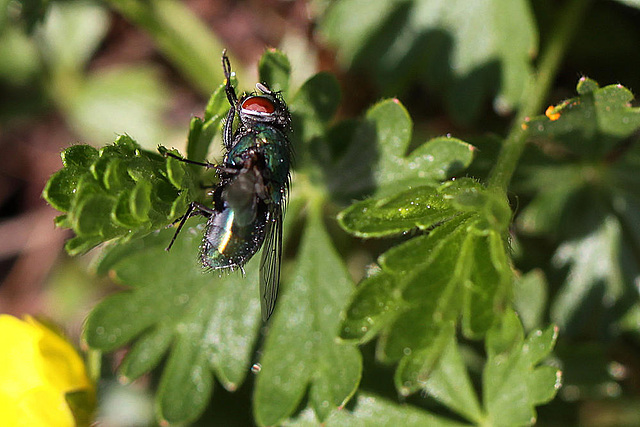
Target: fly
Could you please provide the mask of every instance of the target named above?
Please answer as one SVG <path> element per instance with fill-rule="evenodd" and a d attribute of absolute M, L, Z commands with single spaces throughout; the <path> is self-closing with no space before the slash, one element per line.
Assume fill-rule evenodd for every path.
<path fill-rule="evenodd" d="M 255 92 L 243 95 L 239 100 L 231 83 L 231 66 L 225 50 L 221 59 L 225 78 L 225 91 L 230 107 L 223 129 L 223 140 L 225 155 L 221 165 L 183 159 L 171 153 L 164 153 L 183 162 L 216 169 L 219 183 L 211 193 L 213 200 L 212 207 L 192 201 L 185 214 L 179 219 L 180 223 L 167 249 L 169 250 L 189 217 L 199 215 L 208 218 L 200 250 L 200 260 L 205 267 L 217 270 L 230 270 L 241 269 L 262 246 L 262 255 L 260 263 L 260 287 L 262 318 L 266 322 L 274 310 L 280 281 L 280 265 L 282 254 L 282 229 L 285 201 L 288 194 L 292 153 L 288 136 L 291 122 L 290 113 L 280 92 L 271 91 L 265 83 L 257 83 Z M 237 114 L 238 126 L 234 133 L 233 124 Z"/>

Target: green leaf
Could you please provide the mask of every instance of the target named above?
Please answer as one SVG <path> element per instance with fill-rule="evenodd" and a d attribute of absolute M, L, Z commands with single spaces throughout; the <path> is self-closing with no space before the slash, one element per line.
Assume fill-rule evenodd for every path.
<path fill-rule="evenodd" d="M 519 104 L 531 74 L 531 54 L 536 51 L 538 42 L 533 15 L 528 2 L 521 0 L 492 0 L 476 4 L 472 7 L 464 0 L 449 1 L 444 8 L 441 2 L 430 0 L 399 1 L 387 0 L 372 3 L 362 0 L 342 0 L 332 4 L 321 23 L 321 31 L 338 50 L 338 58 L 344 65 L 372 75 L 384 94 L 395 94 L 407 90 L 411 84 L 417 82 L 442 91 L 451 115 L 462 123 L 475 119 L 487 97 L 495 96 L 494 102 L 501 112 L 510 110 Z"/>
<path fill-rule="evenodd" d="M 396 387 L 402 395 L 407 396 L 414 392 L 420 390 L 432 373 L 441 357 L 447 357 L 444 353 L 448 343 L 455 338 L 455 327 L 453 322 L 449 322 L 437 331 L 429 331 L 432 339 L 428 346 L 420 349 L 415 352 L 409 349 L 404 351 L 406 357 L 403 358 L 399 364 L 395 374 L 395 379 Z"/>
<path fill-rule="evenodd" d="M 638 0 L 615 0 L 618 1 L 620 3 L 627 5 L 631 7 L 639 8 L 640 10 L 640 1 Z"/>
<path fill-rule="evenodd" d="M 378 396 L 365 392 L 359 392 L 352 410 L 343 409 L 334 411 L 322 425 L 328 427 L 375 426 L 379 425 L 390 426 L 398 425 L 407 426 L 462 427 L 468 425 L 439 416 L 406 404 L 398 404 Z M 309 408 L 301 413 L 296 419 L 285 422 L 282 426 L 293 427 L 314 427 L 320 424 L 313 410 Z"/>
<path fill-rule="evenodd" d="M 388 361 L 398 360 L 431 345 L 438 335 L 441 328 L 446 328 L 449 322 L 456 321 L 459 316 L 462 302 L 459 293 L 464 282 L 464 277 L 468 264 L 468 251 L 464 251 L 465 240 L 464 231 L 466 227 L 460 226 L 442 241 L 436 235 L 429 235 L 427 239 L 422 239 L 422 246 L 416 246 L 416 257 L 422 258 L 420 263 L 415 268 L 397 276 L 398 287 L 402 293 L 403 300 L 410 304 L 411 308 L 397 317 L 392 325 L 383 332 L 378 349 L 378 358 Z"/>
<path fill-rule="evenodd" d="M 597 83 L 592 80 L 582 77 L 576 89 L 580 96 L 569 99 L 554 107 L 550 107 L 547 111 L 547 115 L 534 118 L 527 124 L 532 138 L 550 138 L 583 159 L 596 159 L 605 155 L 615 148 L 621 140 L 628 137 L 640 128 L 640 108 L 631 108 L 630 104 L 634 97 L 630 91 L 621 85 L 611 85 L 600 88 Z"/>
<path fill-rule="evenodd" d="M 361 356 L 353 344 L 337 342 L 336 337 L 340 312 L 353 289 L 353 285 L 344 265 L 335 250 L 324 227 L 319 211 L 312 209 L 303 236 L 294 272 L 282 291 L 264 347 L 261 361 L 262 369 L 257 377 L 254 395 L 254 413 L 258 425 L 273 425 L 290 416 L 296 408 L 308 390 L 308 401 L 320 420 L 325 420 L 333 410 L 344 405 L 356 391 L 361 375 Z"/>
<path fill-rule="evenodd" d="M 438 358 L 435 365 L 431 369 L 428 376 L 416 377 L 426 392 L 444 405 L 462 415 L 469 420 L 479 424 L 482 419 L 483 413 L 479 401 L 475 393 L 458 345 L 453 330 L 448 330 L 444 335 L 444 349 L 438 349 Z M 422 358 L 433 358 L 431 354 L 427 354 L 413 356 L 414 363 Z"/>
<path fill-rule="evenodd" d="M 453 216 L 456 212 L 452 209 L 447 210 L 446 202 L 437 192 L 437 188 L 425 186 L 409 190 L 394 196 L 379 200 L 371 199 L 352 205 L 338 216 L 338 220 L 343 228 L 360 237 L 378 237 L 393 234 L 398 234 L 415 228 L 426 229 L 438 222 Z M 441 203 L 436 207 L 431 204 Z"/>
<path fill-rule="evenodd" d="M 385 358 L 396 359 L 407 353 L 407 349 L 413 351 L 430 345 L 439 333 L 439 329 L 446 326 L 447 322 L 456 321 L 461 314 L 464 335 L 474 338 L 481 338 L 495 320 L 508 296 L 512 278 L 510 267 L 501 238 L 494 231 L 487 236 L 477 235 L 472 226 L 459 227 L 430 254 L 428 260 L 403 279 L 403 299 L 413 304 L 413 308 L 398 318 L 394 324 L 383 336 L 380 355 Z"/>
<path fill-rule="evenodd" d="M 571 207 L 572 196 L 584 186 L 582 168 L 572 165 L 544 167 L 538 168 L 527 181 L 524 186 L 530 189 L 541 189 L 539 193 L 522 211 L 516 220 L 516 224 L 521 231 L 531 235 L 536 235 L 556 233 L 563 228 L 563 215 L 565 210 Z"/>
<path fill-rule="evenodd" d="M 80 390 L 78 391 L 72 391 L 65 393 L 65 400 L 72 413 L 75 425 L 80 426 L 90 426 L 95 417 L 96 401 L 95 391 L 91 390 Z"/>
<path fill-rule="evenodd" d="M 536 269 L 529 272 L 518 278 L 514 284 L 514 307 L 518 314 L 523 324 L 525 331 L 529 331 L 542 325 L 547 305 L 548 293 L 548 285 L 544 273 L 540 270 Z"/>
<path fill-rule="evenodd" d="M 43 191 L 43 198 L 56 209 L 62 212 L 68 212 L 71 208 L 75 196 L 77 185 L 81 177 L 88 172 L 76 167 L 70 166 L 60 170 L 53 174 L 47 182 Z"/>
<path fill-rule="evenodd" d="M 623 331 L 631 334 L 635 336 L 636 338 L 640 336 L 640 304 L 637 303 L 631 307 L 620 320 L 617 326 L 619 328 Z"/>
<path fill-rule="evenodd" d="M 622 230 L 618 221 L 613 216 L 604 219 L 600 227 L 578 239 L 568 241 L 560 245 L 554 257 L 554 262 L 557 267 L 570 266 L 567 279 L 554 301 L 551 308 L 551 317 L 561 328 L 577 331 L 586 327 L 594 327 L 593 322 L 601 316 L 607 317 L 607 311 L 616 311 L 611 303 L 626 298 L 627 293 L 633 294 L 633 290 L 627 288 L 620 265 Z"/>
<path fill-rule="evenodd" d="M 39 102 L 34 99 L 30 99 L 34 94 L 30 95 L 23 90 L 38 80 L 42 65 L 40 55 L 34 41 L 26 35 L 24 31 L 16 25 L 11 25 L 7 17 L 10 7 L 17 3 L 10 0 L 1 0 L 0 5 L 0 51 L 0 78 L 5 86 L 5 99 L 2 106 L 3 119 L 33 112 L 33 102 Z M 11 98 L 10 93 L 20 94 L 20 99 Z M 35 94 L 36 98 L 41 95 Z"/>
<path fill-rule="evenodd" d="M 460 197 L 470 192 L 477 192 L 482 189 L 481 185 L 470 179 L 461 179 L 446 183 L 437 187 L 427 186 L 417 187 L 400 193 L 396 195 L 379 199 L 370 199 L 353 204 L 338 215 L 338 220 L 343 229 L 359 237 L 378 237 L 396 234 L 409 231 L 415 228 L 425 230 L 460 213 L 461 209 L 454 204 Z"/>
<path fill-rule="evenodd" d="M 510 295 L 513 276 L 510 263 L 502 237 L 495 231 L 490 231 L 488 235 L 474 239 L 473 256 L 473 262 L 467 283 L 463 301 L 463 331 L 467 337 L 473 337 L 478 338 L 482 337 L 495 321 L 497 315 L 504 307 L 504 303 Z"/>
<path fill-rule="evenodd" d="M 473 156 L 473 147 L 459 139 L 448 137 L 435 138 L 408 153 L 411 140 L 412 122 L 405 108 L 396 99 L 380 101 L 368 110 L 365 119 L 352 125 L 347 134 L 349 140 L 340 142 L 348 147 L 331 163 L 324 166 L 324 171 L 330 189 L 334 197 L 349 199 L 371 193 L 375 190 L 378 195 L 394 194 L 411 186 L 434 184 L 458 173 L 471 163 Z M 339 127 L 340 132 L 345 133 L 345 129 Z"/>
<path fill-rule="evenodd" d="M 81 168 L 88 168 L 97 160 L 99 153 L 94 147 L 87 145 L 74 145 L 63 151 L 61 154 L 63 165 L 68 168 L 76 167 Z"/>
<path fill-rule="evenodd" d="M 471 263 L 472 252 L 470 248 L 474 241 L 473 235 L 466 235 L 467 226 L 460 226 L 444 239 L 439 239 L 437 235 L 429 236 L 431 241 L 423 241 L 425 246 L 433 249 L 424 251 L 429 254 L 416 268 L 395 279 L 399 281 L 398 286 L 402 293 L 403 300 L 410 304 L 411 308 L 397 317 L 391 326 L 384 330 L 378 348 L 378 357 L 384 361 L 397 361 L 432 345 L 442 329 L 448 327 L 449 322 L 455 322 L 460 315 L 463 301 L 466 296 L 466 278 L 473 267 Z"/>
<path fill-rule="evenodd" d="M 205 108 L 204 117 L 203 121 L 208 122 L 215 118 L 225 117 L 230 107 L 225 90 L 226 85 L 221 83 L 215 90 L 210 97 Z M 236 79 L 232 77 L 232 84 L 235 88 L 236 84 L 235 81 Z"/>
<path fill-rule="evenodd" d="M 283 53 L 275 49 L 267 49 L 261 57 L 258 65 L 259 71 L 260 81 L 267 83 L 272 91 L 279 92 L 283 92 L 286 96 L 289 86 L 289 79 L 291 71 L 291 66 L 288 57 Z"/>
<path fill-rule="evenodd" d="M 538 159 L 527 167 L 524 191 L 532 193 L 533 199 L 523 210 L 517 221 L 520 230 L 531 234 L 552 236 L 560 241 L 552 262 L 556 268 L 567 268 L 567 277 L 552 303 L 551 317 L 566 333 L 577 334 L 609 328 L 639 299 L 634 280 L 640 270 L 640 260 L 636 249 L 640 241 L 640 224 L 637 212 L 640 205 L 640 188 L 637 171 L 640 166 L 640 157 L 635 135 L 640 128 L 640 110 L 630 107 L 632 94 L 621 85 L 612 85 L 601 88 L 592 80 L 583 77 L 577 85 L 578 96 L 548 109 L 546 115 L 534 118 L 527 125 L 531 136 L 554 157 L 550 163 L 548 158 Z"/>
<path fill-rule="evenodd" d="M 118 293 L 107 298 L 94 308 L 85 325 L 84 338 L 91 347 L 110 351 L 132 342 L 132 348 L 120 367 L 120 375 L 127 381 L 134 379 L 158 365 L 168 351 L 170 355 L 161 377 L 157 401 L 159 418 L 174 423 L 192 421 L 199 417 L 208 404 L 213 387 L 213 373 L 227 389 L 234 390 L 243 382 L 248 372 L 253 348 L 260 325 L 257 283 L 257 260 L 246 265 L 246 278 L 237 273 L 220 277 L 214 273 L 203 272 L 198 260 L 201 225 L 196 226 L 196 220 L 189 220 L 169 254 L 164 249 L 173 235 L 174 230 L 166 230 L 139 240 L 112 246 L 98 266 L 99 273 L 109 271 L 117 281 L 131 287 L 130 291 Z"/>
<path fill-rule="evenodd" d="M 36 27 L 44 21 L 51 3 L 49 0 L 19 0 L 20 8 L 20 17 L 26 28 L 27 33 L 32 33 Z M 6 14 L 8 14 L 8 7 L 9 1 L 0 2 L 1 11 L 0 9 L 0 28 L 5 28 L 6 22 Z"/>
<path fill-rule="evenodd" d="M 79 83 L 79 89 L 72 93 L 61 93 L 66 102 L 63 106 L 73 127 L 88 141 L 100 143 L 113 139 L 114 132 L 129 134 L 144 147 L 148 149 L 154 148 L 158 141 L 166 140 L 167 130 L 163 116 L 168 106 L 167 101 L 169 97 L 165 87 L 161 84 L 157 70 L 146 66 L 130 67 L 115 67 L 108 70 L 94 73 Z"/>
<path fill-rule="evenodd" d="M 462 356 L 460 345 L 456 342 L 455 329 L 451 323 L 443 329 L 432 345 L 416 352 L 407 352 L 396 373 L 396 382 L 400 382 L 399 389 L 405 394 L 420 389 L 448 408 L 476 425 L 494 425 L 505 426 L 534 424 L 536 419 L 535 406 L 548 402 L 554 397 L 560 386 L 560 371 L 550 366 L 538 366 L 551 352 L 557 336 L 557 328 L 551 326 L 545 330 L 535 330 L 525 339 L 521 324 L 514 312 L 507 310 L 487 334 L 486 343 L 487 358 L 482 375 L 482 404 L 476 394 Z"/>
<path fill-rule="evenodd" d="M 100 195 L 89 196 L 84 197 L 82 201 L 78 202 L 75 208 L 75 213 L 74 230 L 80 235 L 101 235 L 107 240 L 111 238 L 110 234 L 111 228 L 104 225 L 109 224 L 110 218 L 110 213 L 114 208 L 114 200 Z"/>
<path fill-rule="evenodd" d="M 187 141 L 187 158 L 191 160 L 202 162 L 206 161 L 210 145 L 215 136 L 221 133 L 223 121 L 226 117 L 228 111 L 230 107 L 225 90 L 225 84 L 220 84 L 210 97 L 204 112 L 204 119 L 196 117 L 191 118 L 189 133 Z M 236 86 L 234 77 L 231 82 Z"/>
<path fill-rule="evenodd" d="M 473 147 L 455 138 L 448 137 L 441 137 L 432 139 L 411 152 L 408 152 L 411 142 L 412 120 L 404 107 L 398 100 L 394 99 L 380 102 L 369 109 L 366 115 L 366 120 L 374 126 L 376 135 L 379 141 L 380 158 L 376 180 L 378 186 L 384 188 L 395 181 L 404 185 L 427 180 L 441 181 L 450 177 L 462 170 L 471 163 L 473 155 Z"/>
<path fill-rule="evenodd" d="M 315 147 L 309 146 L 310 142 L 324 134 L 327 128 L 328 123 L 333 117 L 337 110 L 340 100 L 340 89 L 337 79 L 330 73 L 318 73 L 306 81 L 300 89 L 291 100 L 289 104 L 292 117 L 294 131 L 292 135 L 292 142 L 295 148 L 295 152 L 301 154 L 300 166 L 319 160 L 328 154 L 309 152 Z"/>
<path fill-rule="evenodd" d="M 72 228 L 78 238 L 66 248 L 75 254 L 88 250 L 100 243 L 116 238 L 128 239 L 137 234 L 141 235 L 170 224 L 176 217 L 173 209 L 180 208 L 181 214 L 186 208 L 186 201 L 179 191 L 166 177 L 172 177 L 186 187 L 185 191 L 193 199 L 196 192 L 194 178 L 183 164 L 177 161 L 169 163 L 155 153 L 143 151 L 130 137 L 125 135 L 118 138 L 115 143 L 98 151 L 87 145 L 72 146 L 62 153 L 64 167 L 53 175 L 47 183 L 42 196 L 55 208 L 68 214 L 57 225 Z"/>
<path fill-rule="evenodd" d="M 157 325 L 154 329 L 137 338 L 119 367 L 119 380 L 123 383 L 128 383 L 132 380 L 138 378 L 151 370 L 159 364 L 161 359 L 169 349 L 174 339 L 175 332 L 173 326 L 168 322 Z"/>
<path fill-rule="evenodd" d="M 405 233 L 415 228 L 429 230 L 429 234 L 415 237 L 390 249 L 378 258 L 383 271 L 364 280 L 352 300 L 342 319 L 341 337 L 366 342 L 380 332 L 377 353 L 378 359 L 387 362 L 400 361 L 395 376 L 396 386 L 401 393 L 409 394 L 421 389 L 437 365 L 454 333 L 458 320 L 466 337 L 475 339 L 483 337 L 499 318 L 510 298 L 513 274 L 504 239 L 512 215 L 505 198 L 470 179 L 461 179 L 433 187 L 417 187 L 393 196 L 356 203 L 338 215 L 339 222 L 348 232 L 363 237 L 375 237 L 395 233 Z M 469 419 L 480 419 L 476 411 Z M 467 407 L 468 401 L 458 407 Z"/>
<path fill-rule="evenodd" d="M 465 230 L 465 223 L 469 224 L 473 215 L 465 214 L 461 214 L 439 225 L 424 235 L 420 235 L 395 246 L 391 248 L 378 257 L 378 262 L 384 271 L 394 274 L 400 275 L 406 272 L 410 272 L 426 263 L 430 263 L 432 258 L 442 247 L 448 238 L 458 231 Z"/>
<path fill-rule="evenodd" d="M 551 352 L 557 337 L 557 328 L 550 327 L 543 331 L 539 330 L 532 332 L 525 340 L 519 318 L 512 312 L 507 312 L 500 323 L 491 330 L 487 336 L 486 347 L 488 358 L 483 373 L 483 398 L 489 425 L 517 425 L 532 424 L 536 422 L 535 406 L 550 401 L 555 395 L 560 386 L 560 371 L 550 366 L 536 366 Z"/>
<path fill-rule="evenodd" d="M 102 237 L 93 237 L 85 236 L 81 237 L 77 236 L 65 242 L 65 249 L 68 254 L 72 256 L 80 255 L 85 253 L 96 246 L 103 242 Z"/>
<path fill-rule="evenodd" d="M 211 141 L 218 132 L 220 127 L 222 116 L 214 116 L 217 120 L 216 124 L 205 125 L 204 121 L 198 117 L 192 117 L 189 128 L 189 133 L 187 141 L 187 159 L 201 162 L 205 161 Z M 173 182 L 181 182 L 180 177 L 174 177 L 175 181 Z M 171 161 L 177 161 L 175 158 Z"/>
<path fill-rule="evenodd" d="M 383 326 L 389 323 L 398 313 L 402 305 L 398 293 L 395 278 L 391 275 L 381 272 L 367 278 L 360 283 L 352 297 L 352 302 L 343 316 L 340 333 L 341 338 L 347 340 L 356 340 L 360 343 L 366 342 L 375 336 Z"/>
<path fill-rule="evenodd" d="M 42 27 L 40 36 L 38 40 L 44 60 L 57 72 L 75 72 L 81 70 L 91 57 L 108 30 L 108 14 L 102 7 L 86 2 L 51 2 L 47 18 Z M 33 1 L 24 1 L 26 3 L 37 4 Z"/>
<path fill-rule="evenodd" d="M 160 423 L 179 423 L 192 421 L 198 418 L 204 411 L 210 399 L 213 388 L 213 378 L 211 374 L 206 352 L 202 350 L 200 342 L 204 335 L 204 328 L 201 323 L 207 319 L 190 319 L 188 315 L 184 321 L 193 320 L 198 321 L 200 328 L 189 325 L 184 325 L 186 331 L 179 334 L 174 345 L 174 349 L 169 358 L 163 373 L 156 398 L 160 414 Z M 202 304 L 198 309 L 207 316 L 211 314 L 203 310 Z M 202 298 L 201 303 L 207 300 Z"/>
<path fill-rule="evenodd" d="M 145 181 L 140 181 L 133 190 L 130 197 L 130 204 L 131 212 L 136 219 L 140 221 L 143 221 L 148 218 L 151 207 L 151 184 Z"/>

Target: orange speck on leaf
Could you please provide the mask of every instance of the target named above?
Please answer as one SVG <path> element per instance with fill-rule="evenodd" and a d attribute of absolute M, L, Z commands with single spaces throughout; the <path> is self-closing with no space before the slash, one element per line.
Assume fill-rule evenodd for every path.
<path fill-rule="evenodd" d="M 523 130 L 527 130 L 528 128 L 528 124 L 526 123 L 522 123 L 521 125 L 521 129 Z"/>
<path fill-rule="evenodd" d="M 553 112 L 555 111 L 555 107 L 553 106 L 549 106 L 545 112 L 545 115 L 552 121 L 558 120 L 559 119 L 561 114 L 558 112 Z"/>

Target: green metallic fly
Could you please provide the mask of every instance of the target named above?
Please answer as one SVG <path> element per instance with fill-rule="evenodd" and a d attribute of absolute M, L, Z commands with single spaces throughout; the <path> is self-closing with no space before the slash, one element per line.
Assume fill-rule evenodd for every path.
<path fill-rule="evenodd" d="M 200 215 L 208 218 L 200 253 L 201 262 L 207 268 L 232 271 L 243 267 L 259 249 L 263 246 L 260 267 L 260 288 L 262 315 L 264 321 L 268 320 L 274 310 L 280 281 L 280 265 L 282 254 L 282 232 L 284 209 L 290 183 L 290 170 L 292 159 L 292 150 L 289 138 L 291 119 L 287 106 L 280 93 L 272 91 L 265 83 L 256 83 L 256 92 L 243 95 L 239 100 L 231 83 L 231 66 L 225 50 L 222 57 L 226 94 L 230 107 L 223 129 L 223 143 L 226 152 L 221 166 L 184 159 L 168 152 L 164 154 L 188 163 L 216 169 L 220 183 L 210 193 L 213 199 L 213 206 L 208 206 L 193 201 L 184 215 L 179 219 L 180 223 L 167 249 L 169 250 L 187 219 L 192 216 Z M 237 114 L 239 120 L 235 132 L 232 127 Z"/>

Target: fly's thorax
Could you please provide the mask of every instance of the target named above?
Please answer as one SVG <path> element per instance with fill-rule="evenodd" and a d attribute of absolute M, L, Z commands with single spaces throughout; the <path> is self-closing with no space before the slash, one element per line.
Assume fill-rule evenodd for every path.
<path fill-rule="evenodd" d="M 245 129 L 239 133 L 237 139 L 225 158 L 225 162 L 232 167 L 241 168 L 244 164 L 248 155 L 252 155 L 259 156 L 264 169 L 262 174 L 267 177 L 277 186 L 285 186 L 288 181 L 289 172 L 291 165 L 291 150 L 289 141 L 285 133 L 274 127 L 267 124 L 259 123 L 253 126 L 249 129 Z"/>

